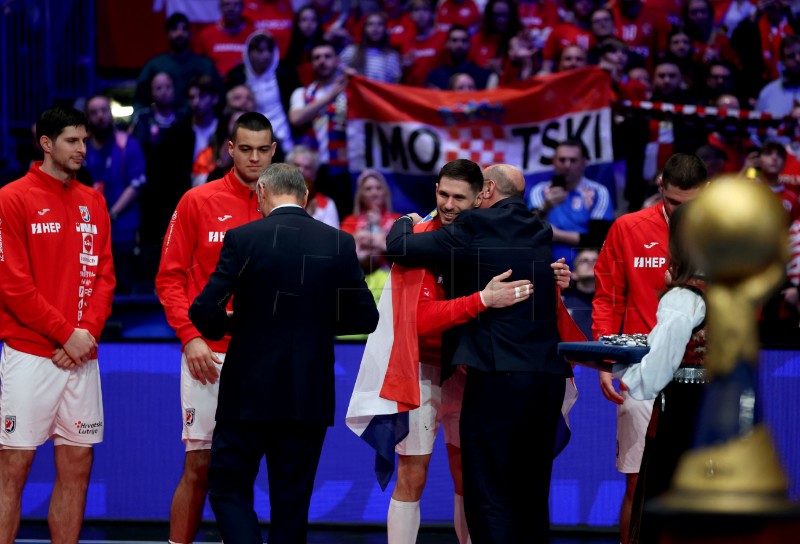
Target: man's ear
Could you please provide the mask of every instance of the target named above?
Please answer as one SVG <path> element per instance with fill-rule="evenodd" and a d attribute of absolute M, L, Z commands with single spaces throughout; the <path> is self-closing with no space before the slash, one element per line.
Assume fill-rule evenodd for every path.
<path fill-rule="evenodd" d="M 52 141 L 47 135 L 42 135 L 39 139 L 39 144 L 44 152 L 48 153 L 52 152 Z"/>

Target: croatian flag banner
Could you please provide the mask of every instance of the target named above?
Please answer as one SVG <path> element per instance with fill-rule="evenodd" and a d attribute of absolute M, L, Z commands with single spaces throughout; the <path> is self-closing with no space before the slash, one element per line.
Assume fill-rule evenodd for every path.
<path fill-rule="evenodd" d="M 348 154 L 350 171 L 356 175 L 368 167 L 384 173 L 389 181 L 396 210 L 401 212 L 427 210 L 433 207 L 433 185 L 439 170 L 445 163 L 460 158 L 473 160 L 483 168 L 491 164 L 507 163 L 522 169 L 529 187 L 552 176 L 552 161 L 557 143 L 569 137 L 582 139 L 590 154 L 586 176 L 608 185 L 613 196 L 611 122 L 611 88 L 609 76 L 599 68 L 589 67 L 582 69 L 530 79 L 516 87 L 474 92 L 443 91 L 380 83 L 358 76 L 352 78 L 348 87 Z"/>

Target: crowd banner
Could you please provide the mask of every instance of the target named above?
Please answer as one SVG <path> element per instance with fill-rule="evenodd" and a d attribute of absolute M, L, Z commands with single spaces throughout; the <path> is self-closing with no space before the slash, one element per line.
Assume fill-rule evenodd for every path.
<path fill-rule="evenodd" d="M 568 137 L 581 138 L 590 153 L 588 177 L 602 181 L 602 172 L 609 172 L 613 158 L 611 136 L 611 97 L 609 76 L 598 67 L 587 68 L 530 79 L 517 87 L 472 92 L 444 91 L 375 82 L 359 76 L 352 77 L 348 87 L 348 154 L 350 171 L 355 175 L 368 168 L 376 169 L 384 173 L 392 186 L 395 208 L 399 211 L 428 211 L 432 208 L 434 193 L 433 186 L 439 170 L 445 163 L 460 158 L 473 160 L 482 167 L 506 162 L 522 169 L 529 187 L 552 176 L 552 160 L 557 143 Z"/>

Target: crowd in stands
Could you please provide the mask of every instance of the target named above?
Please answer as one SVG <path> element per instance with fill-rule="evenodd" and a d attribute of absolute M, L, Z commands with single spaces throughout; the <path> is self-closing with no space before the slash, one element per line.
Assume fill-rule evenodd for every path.
<path fill-rule="evenodd" d="M 108 97 L 93 97 L 86 101 L 92 132 L 86 164 L 92 183 L 106 194 L 114 226 L 115 258 L 124 272 L 118 285 L 121 292 L 151 289 L 167 224 L 181 195 L 189 188 L 223 176 L 231 167 L 226 145 L 229 128 L 242 111 L 260 111 L 271 120 L 279 146 L 275 161 L 293 162 L 304 172 L 311 194 L 308 212 L 355 235 L 367 274 L 386 269 L 381 240 L 395 216 L 386 179 L 378 172 L 352 172 L 348 169 L 346 128 L 348 80 L 354 73 L 383 82 L 463 92 L 517 86 L 534 77 L 596 65 L 609 73 L 615 103 L 664 103 L 718 108 L 717 115 L 669 115 L 618 108 L 612 129 L 615 161 L 624 166 L 619 195 L 609 195 L 602 186 L 582 175 L 589 158 L 577 141 L 559 148 L 571 163 L 553 161 L 557 183 L 531 189 L 528 202 L 556 226 L 556 241 L 572 262 L 579 247 L 599 247 L 613 217 L 645 207 L 656 188 L 654 180 L 665 160 L 675 152 L 698 153 L 713 174 L 747 173 L 774 188 L 791 215 L 794 253 L 785 297 L 777 313 L 798 316 L 797 286 L 800 281 L 800 131 L 795 120 L 800 118 L 800 16 L 788 0 L 414 0 L 375 0 L 350 3 L 346 12 L 333 0 L 313 0 L 299 8 L 289 0 L 219 0 L 219 22 L 199 28 L 180 13 L 172 13 L 164 26 L 170 49 L 152 59 L 141 69 L 133 94 L 135 113 L 127 132 L 112 126 Z M 786 122 L 759 129 L 728 113 L 742 109 L 762 111 Z"/>

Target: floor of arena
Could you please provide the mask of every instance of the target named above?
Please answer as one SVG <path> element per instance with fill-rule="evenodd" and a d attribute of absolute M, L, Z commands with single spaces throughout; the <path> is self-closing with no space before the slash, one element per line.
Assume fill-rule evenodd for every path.
<path fill-rule="evenodd" d="M 80 544 L 145 544 L 166 542 L 168 534 L 168 525 L 164 522 L 121 522 L 85 523 L 81 533 Z M 385 544 L 386 539 L 385 527 L 378 525 L 329 525 L 313 525 L 308 534 L 308 544 Z M 618 544 L 618 539 L 614 529 L 602 530 L 591 529 L 585 531 L 573 528 L 553 528 L 550 544 Z M 45 520 L 26 520 L 22 522 L 16 543 L 36 544 L 49 542 L 49 536 Z M 452 528 L 447 526 L 423 526 L 420 531 L 417 544 L 457 544 L 458 542 Z M 205 523 L 199 533 L 194 544 L 220 543 L 219 533 L 212 523 Z M 264 525 L 264 534 L 268 535 L 268 528 Z"/>

